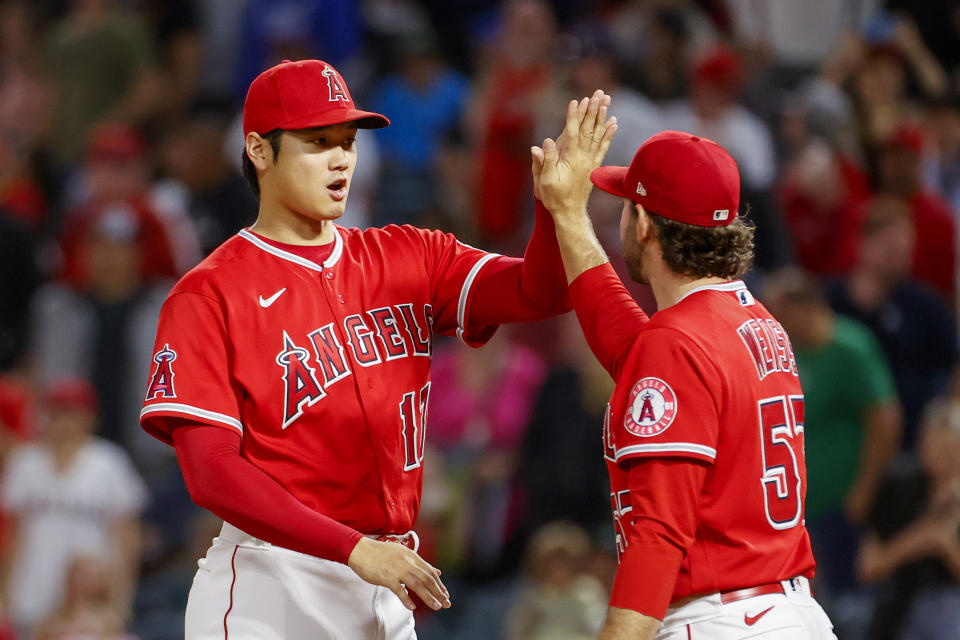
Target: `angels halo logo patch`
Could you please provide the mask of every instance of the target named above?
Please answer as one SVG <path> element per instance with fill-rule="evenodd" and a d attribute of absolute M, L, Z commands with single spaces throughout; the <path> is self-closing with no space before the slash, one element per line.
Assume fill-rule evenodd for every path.
<path fill-rule="evenodd" d="M 624 419 L 625 428 L 629 433 L 643 437 L 652 437 L 664 432 L 674 420 L 677 410 L 677 402 L 675 393 L 665 381 L 655 377 L 648 377 L 642 379 L 635 384 L 630 395 L 629 406 Z"/>

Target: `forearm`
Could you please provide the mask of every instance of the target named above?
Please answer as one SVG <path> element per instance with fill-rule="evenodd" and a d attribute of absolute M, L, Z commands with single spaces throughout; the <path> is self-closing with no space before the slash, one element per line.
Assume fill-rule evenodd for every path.
<path fill-rule="evenodd" d="M 652 640 L 659 629 L 660 621 L 655 618 L 627 609 L 623 609 L 611 606 L 608 610 L 606 621 L 599 640 Z"/>
<path fill-rule="evenodd" d="M 352 550 L 361 537 L 360 533 L 308 507 L 296 499 L 278 482 L 239 455 L 239 435 L 217 427 L 190 425 L 178 427 L 173 431 L 174 444 L 188 490 L 196 503 L 251 535 L 285 548 L 346 564 Z"/>
<path fill-rule="evenodd" d="M 565 272 L 567 282 L 570 283 L 586 271 L 592 268 L 610 262 L 596 235 L 590 219 L 585 210 L 578 212 L 557 212 L 555 218 L 557 241 Z"/>
<path fill-rule="evenodd" d="M 121 517 L 114 521 L 113 526 L 114 550 L 119 554 L 121 572 L 120 576 L 121 580 L 116 594 L 118 610 L 126 617 L 130 614 L 140 568 L 139 564 L 141 549 L 141 529 L 139 521 L 136 517 Z"/>
<path fill-rule="evenodd" d="M 904 564 L 926 556 L 931 551 L 925 541 L 926 537 L 923 522 L 916 522 L 884 543 L 872 535 L 867 536 L 861 544 L 857 560 L 857 574 L 860 581 L 864 583 L 871 583 L 886 578 Z"/>
<path fill-rule="evenodd" d="M 899 449 L 902 430 L 902 414 L 899 406 L 893 401 L 872 407 L 867 413 L 865 434 L 861 446 L 859 470 L 854 482 L 854 487 L 864 491 L 867 497 L 866 504 L 871 504 L 883 475 Z"/>

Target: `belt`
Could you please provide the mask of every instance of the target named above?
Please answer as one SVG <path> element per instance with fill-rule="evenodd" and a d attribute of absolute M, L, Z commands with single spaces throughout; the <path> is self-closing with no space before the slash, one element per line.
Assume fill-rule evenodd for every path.
<path fill-rule="evenodd" d="M 763 595 L 776 594 L 787 594 L 786 590 L 781 582 L 777 582 L 758 586 L 724 592 L 720 594 L 722 603 L 727 604 L 745 599 Z M 812 595 L 812 588 L 810 588 L 810 595 Z"/>
<path fill-rule="evenodd" d="M 374 534 L 367 535 L 366 537 L 379 541 L 390 542 L 394 542 L 402 545 L 410 549 L 415 552 L 418 551 L 420 541 L 415 531 L 411 531 L 405 534 L 384 534 L 380 535 Z"/>

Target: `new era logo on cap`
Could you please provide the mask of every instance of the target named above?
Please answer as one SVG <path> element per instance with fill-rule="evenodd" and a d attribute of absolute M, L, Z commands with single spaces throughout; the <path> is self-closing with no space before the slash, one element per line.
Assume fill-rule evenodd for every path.
<path fill-rule="evenodd" d="M 642 196 L 646 196 L 647 192 L 642 183 L 638 181 L 637 186 L 636 193 Z"/>
<path fill-rule="evenodd" d="M 728 219 L 730 214 L 728 209 L 719 209 L 714 211 L 713 216 L 714 221 L 724 221 Z"/>

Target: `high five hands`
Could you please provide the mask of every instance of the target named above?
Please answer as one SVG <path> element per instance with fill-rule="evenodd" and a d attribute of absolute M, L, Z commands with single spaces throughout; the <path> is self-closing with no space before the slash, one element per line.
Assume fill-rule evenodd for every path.
<path fill-rule="evenodd" d="M 607 118 L 607 111 L 612 98 L 599 89 L 589 98 L 584 98 L 578 102 L 573 99 L 568 105 L 565 128 L 557 141 L 547 138 L 540 147 L 531 147 L 534 194 L 558 221 L 566 216 L 583 215 L 592 186 L 590 172 L 601 165 L 617 129 L 616 117 Z"/>

